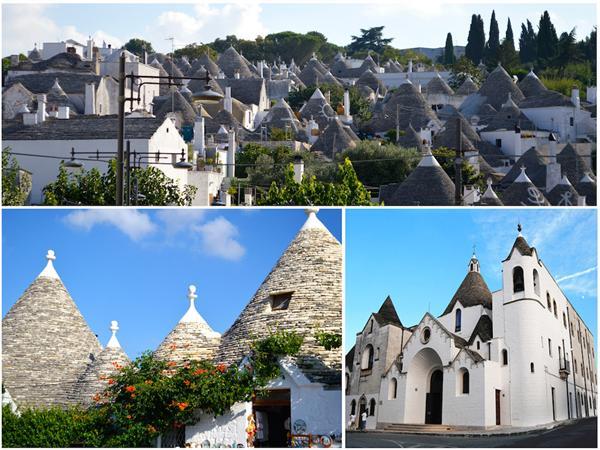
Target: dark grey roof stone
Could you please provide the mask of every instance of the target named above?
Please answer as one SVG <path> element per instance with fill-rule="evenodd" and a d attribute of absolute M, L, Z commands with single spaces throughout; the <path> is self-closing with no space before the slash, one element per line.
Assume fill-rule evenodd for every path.
<path fill-rule="evenodd" d="M 356 146 L 356 140 L 349 134 L 341 123 L 339 119 L 333 118 L 328 125 L 321 133 L 316 141 L 311 147 L 311 151 L 318 151 L 330 159 L 333 159 L 334 155 L 340 153 L 345 150 Z"/>
<path fill-rule="evenodd" d="M 524 96 L 509 74 L 500 65 L 489 74 L 479 91 L 468 96 L 464 101 L 460 108 L 461 112 L 469 117 L 479 113 L 479 109 L 483 104 L 488 103 L 498 110 L 507 100 L 510 94 L 513 100 L 517 103 L 523 100 Z"/>
<path fill-rule="evenodd" d="M 93 83 L 97 89 L 102 77 L 94 74 L 79 73 L 55 72 L 57 73 L 41 73 L 22 75 L 11 77 L 6 83 L 6 87 L 11 86 L 16 83 L 20 83 L 31 92 L 35 94 L 39 94 L 48 93 L 57 79 L 61 87 L 66 94 L 84 94 L 86 84 Z"/>
<path fill-rule="evenodd" d="M 526 98 L 539 95 L 543 93 L 548 90 L 542 83 L 532 69 L 518 84 L 519 87 Z"/>
<path fill-rule="evenodd" d="M 451 88 L 446 82 L 446 81 L 442 79 L 438 72 L 437 74 L 429 81 L 425 87 L 426 94 L 431 95 L 437 94 L 448 95 L 454 95 L 454 91 Z"/>
<path fill-rule="evenodd" d="M 410 124 L 399 137 L 397 143 L 400 147 L 407 148 L 415 148 L 422 152 L 425 147 L 421 138 L 418 132 Z"/>
<path fill-rule="evenodd" d="M 387 89 L 383 83 L 375 75 L 371 70 L 365 70 L 356 82 L 356 86 L 366 86 L 370 87 L 374 91 L 378 91 L 382 95 L 386 95 Z"/>
<path fill-rule="evenodd" d="M 240 78 L 248 78 L 254 76 L 247 64 L 238 52 L 231 46 L 221 54 L 217 62 L 217 64 L 227 77 L 234 78 L 236 73 L 239 73 Z"/>
<path fill-rule="evenodd" d="M 268 112 L 260 124 L 266 126 L 270 129 L 274 128 L 285 129 L 286 125 L 291 127 L 295 133 L 296 133 L 301 126 L 293 111 L 292 110 L 284 99 L 280 99 Z"/>
<path fill-rule="evenodd" d="M 578 206 L 578 201 L 579 195 L 566 176 L 563 175 L 563 179 L 546 194 L 546 197 L 552 206 Z"/>
<path fill-rule="evenodd" d="M 197 113 L 183 95 L 179 91 L 175 90 L 170 94 L 168 95 L 166 99 L 155 113 L 155 116 L 163 121 L 169 112 L 175 112 L 181 115 L 182 123 L 186 125 L 193 125 L 197 116 Z"/>
<path fill-rule="evenodd" d="M 557 154 L 557 161 L 561 166 L 562 175 L 566 175 L 573 186 L 577 185 L 586 173 L 591 173 L 591 168 L 587 159 L 580 155 L 572 145 L 569 143 Z"/>
<path fill-rule="evenodd" d="M 577 192 L 581 195 L 586 197 L 586 205 L 591 206 L 596 206 L 597 202 L 597 184 L 590 176 L 586 176 L 585 178 L 581 180 L 575 185 Z"/>
<path fill-rule="evenodd" d="M 173 77 L 183 77 L 184 75 L 183 73 L 172 60 L 171 58 L 167 58 L 162 64 L 167 74 Z"/>
<path fill-rule="evenodd" d="M 539 94 L 531 96 L 519 102 L 519 107 L 522 109 L 549 107 L 564 107 L 573 108 L 574 106 L 570 98 L 558 92 L 547 90 Z"/>
<path fill-rule="evenodd" d="M 28 71 L 41 72 L 49 70 L 85 73 L 93 73 L 93 63 L 89 61 L 83 61 L 79 55 L 70 53 L 60 53 L 48 59 L 37 62 L 25 61 L 21 62 L 17 67 L 12 69 L 18 71 Z"/>
<path fill-rule="evenodd" d="M 322 73 L 313 66 L 307 66 L 299 73 L 298 77 L 302 82 L 306 86 L 317 86 L 323 82 L 323 78 L 324 74 Z"/>
<path fill-rule="evenodd" d="M 458 88 L 455 92 L 456 95 L 469 95 L 474 93 L 478 91 L 479 87 L 477 85 L 472 79 L 470 76 L 467 76 L 463 82 Z"/>
<path fill-rule="evenodd" d="M 509 98 L 507 101 L 488 123 L 487 127 L 481 131 L 511 130 L 518 126 L 522 130 L 536 130 L 537 128 L 529 118 L 523 114 L 517 105 Z"/>
<path fill-rule="evenodd" d="M 50 118 L 40 124 L 28 126 L 14 123 L 9 125 L 3 121 L 3 127 L 2 140 L 72 140 L 83 139 L 87 140 L 100 139 L 117 139 L 118 120 L 116 115 L 99 116 L 93 115 L 80 115 L 67 120 Z M 157 118 L 125 118 L 125 139 L 150 139 L 164 121 Z"/>
<path fill-rule="evenodd" d="M 468 341 L 468 345 L 472 345 L 478 335 L 482 342 L 487 342 L 493 338 L 493 325 L 492 321 L 488 315 L 482 315 L 474 328 L 470 338 Z"/>
<path fill-rule="evenodd" d="M 464 307 L 470 307 L 479 305 L 492 310 L 492 295 L 485 281 L 479 272 L 473 271 L 469 271 L 465 277 L 446 308 L 442 314 L 445 315 L 452 311 L 457 302 L 461 304 Z"/>
<path fill-rule="evenodd" d="M 301 118 L 307 120 L 314 119 L 318 124 L 320 129 L 322 130 L 326 128 L 332 118 L 337 117 L 334 111 L 327 101 L 322 92 L 317 88 L 305 105 L 299 111 Z"/>
<path fill-rule="evenodd" d="M 548 206 L 550 205 L 548 201 L 541 191 L 534 185 L 523 171 L 516 180 L 506 189 L 500 194 L 500 196 L 505 206 Z"/>
<path fill-rule="evenodd" d="M 455 204 L 455 186 L 453 182 L 432 155 L 425 155 L 417 167 L 411 173 L 400 185 L 396 190 L 387 203 L 388 205 L 401 206 L 450 206 Z"/>
<path fill-rule="evenodd" d="M 399 318 L 390 296 L 387 296 L 377 313 L 373 313 L 374 318 L 380 326 L 391 325 L 402 327 L 403 326 Z"/>
<path fill-rule="evenodd" d="M 217 81 L 220 86 L 222 91 L 224 92 L 226 87 L 231 87 L 231 96 L 248 105 L 253 104 L 258 105 L 260 104 L 261 94 L 265 88 L 265 80 L 261 78 L 242 78 L 238 79 L 232 78 L 234 79 L 217 79 Z"/>
<path fill-rule="evenodd" d="M 504 177 L 499 184 L 503 187 L 506 187 L 514 182 L 521 174 L 521 168 L 525 166 L 525 172 L 530 180 L 539 188 L 545 188 L 546 184 L 546 156 L 541 153 L 537 148 L 532 147 L 523 154 Z"/>
<path fill-rule="evenodd" d="M 508 259 L 512 253 L 515 248 L 522 256 L 532 256 L 534 248 L 529 246 L 529 245 L 523 236 L 519 235 L 516 239 L 512 246 L 506 259 Z"/>

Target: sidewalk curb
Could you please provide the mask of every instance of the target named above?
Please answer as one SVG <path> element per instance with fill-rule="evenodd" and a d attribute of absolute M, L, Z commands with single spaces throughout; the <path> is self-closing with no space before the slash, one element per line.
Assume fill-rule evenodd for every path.
<path fill-rule="evenodd" d="M 547 431 L 556 429 L 566 425 L 573 424 L 578 421 L 574 419 L 571 419 L 532 429 L 510 431 L 510 430 L 494 432 L 493 430 L 461 431 L 454 432 L 452 431 L 443 432 L 437 431 L 433 432 L 415 431 L 407 431 L 383 430 L 379 429 L 359 431 L 355 430 L 346 430 L 346 434 L 377 433 L 403 434 L 410 435 L 448 436 L 471 437 L 513 436 L 525 435 L 543 431 Z"/>

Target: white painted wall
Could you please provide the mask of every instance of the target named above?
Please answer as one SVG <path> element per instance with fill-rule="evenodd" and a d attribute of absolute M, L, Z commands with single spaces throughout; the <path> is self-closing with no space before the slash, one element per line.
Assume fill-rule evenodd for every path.
<path fill-rule="evenodd" d="M 204 441 L 208 441 L 212 447 L 234 447 L 241 443 L 245 447 L 247 447 L 247 439 L 246 429 L 248 422 L 248 416 L 252 415 L 252 402 L 235 403 L 228 414 L 215 417 L 211 415 L 199 412 L 199 421 L 194 425 L 186 427 L 185 432 L 186 443 L 190 443 L 194 446 L 200 447 Z"/>

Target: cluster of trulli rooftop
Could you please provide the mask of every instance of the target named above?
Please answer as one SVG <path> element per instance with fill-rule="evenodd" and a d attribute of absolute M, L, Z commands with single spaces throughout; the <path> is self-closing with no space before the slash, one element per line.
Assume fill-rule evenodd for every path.
<path fill-rule="evenodd" d="M 309 208 L 306 221 L 231 327 L 222 335 L 212 329 L 195 308 L 196 288 L 190 285 L 188 292 L 189 309 L 154 352 L 156 357 L 181 364 L 193 360 L 207 360 L 228 365 L 240 363 L 249 353 L 252 340 L 261 338 L 278 329 L 293 329 L 305 338 L 298 356 L 283 360 L 285 381 L 275 380 L 275 389 L 284 387 L 290 390 L 293 398 L 302 398 L 306 389 L 309 395 L 318 394 L 323 402 L 320 411 L 329 417 L 324 417 L 302 405 L 292 405 L 290 417 L 310 423 L 314 434 L 341 433 L 341 352 L 337 349 L 327 350 L 316 341 L 316 329 L 341 335 L 342 297 L 342 246 L 317 217 L 317 208 Z M 118 325 L 116 321 L 111 322 L 112 335 L 106 347 L 102 347 L 68 292 L 54 267 L 55 253 L 51 249 L 47 255 L 47 265 L 11 308 L 2 321 L 3 402 L 19 408 L 91 404 L 95 395 L 106 388 L 109 376 L 115 372 L 115 364 L 125 366 L 129 361 L 116 336 Z M 204 435 L 189 431 L 199 440 Z M 245 436 L 236 440 L 245 442 Z"/>
<path fill-rule="evenodd" d="M 397 129 L 397 145 L 420 150 L 425 157 L 417 169 L 403 182 L 381 186 L 378 200 L 390 205 L 454 205 L 458 197 L 466 205 L 596 205 L 596 181 L 591 159 L 596 143 L 596 87 L 587 88 L 587 102 L 581 102 L 576 88 L 569 97 L 545 88 L 533 71 L 517 83 L 500 65 L 490 73 L 480 66 L 484 81 L 480 87 L 469 77 L 454 91 L 448 84 L 450 73 L 419 65 L 403 67 L 395 60 L 380 65 L 370 56 L 357 61 L 338 54 L 327 64 L 314 56 L 301 67 L 294 62 L 250 62 L 231 46 L 214 61 L 208 54 L 192 61 L 157 53 L 140 58 L 126 51 L 126 73 L 183 77 L 211 76 L 210 89 L 223 97 L 218 101 L 203 101 L 194 96 L 206 87 L 204 81 L 192 80 L 177 88 L 150 84 L 132 86 L 139 100 L 132 102 L 124 134 L 138 153 L 159 151 L 177 153 L 192 142 L 194 149 L 194 171 L 177 170 L 165 164 L 156 166 L 181 183 L 195 185 L 200 189 L 192 204 L 205 205 L 220 194 L 227 200 L 228 179 L 234 175 L 235 155 L 245 143 L 259 141 L 266 145 L 274 128 L 285 130 L 289 140 L 284 143 L 295 149 L 309 149 L 326 161 L 359 142 L 359 134 L 367 140 Z M 70 42 L 66 53 L 54 53 L 63 47 L 48 45 L 30 52 L 29 59 L 9 69 L 3 93 L 3 147 L 11 147 L 15 153 L 30 153 L 43 147 L 48 154 L 66 156 L 71 148 L 80 151 L 114 148 L 116 132 L 118 50 L 95 46 L 91 40 L 85 45 Z M 460 144 L 467 162 L 492 182 L 484 193 L 469 185 L 456 194 L 454 184 L 430 155 L 430 150 L 441 147 L 456 148 L 461 124 Z M 324 85 L 355 86 L 371 106 L 372 119 L 360 123 L 352 118 L 348 91 L 340 105 L 331 105 L 329 93 L 317 88 Z M 42 202 L 42 187 L 56 177 L 58 162 L 18 156 L 22 168 L 33 173 L 32 203 Z M 296 112 L 285 102 L 291 91 L 316 85 L 313 96 Z M 207 158 L 216 163 L 214 167 L 202 163 Z M 142 164 L 154 164 L 151 157 Z M 168 133 L 175 127 L 180 133 Z"/>

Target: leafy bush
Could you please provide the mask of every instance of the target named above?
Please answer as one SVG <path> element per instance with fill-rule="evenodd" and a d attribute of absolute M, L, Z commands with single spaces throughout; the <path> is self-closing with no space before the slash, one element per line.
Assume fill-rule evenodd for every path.
<path fill-rule="evenodd" d="M 2 154 L 2 204 L 5 206 L 23 206 L 30 192 L 32 183 L 30 174 L 26 172 L 22 172 L 16 159 L 10 153 L 10 148 L 4 148 Z"/>
<path fill-rule="evenodd" d="M 317 342 L 327 350 L 337 349 L 341 346 L 342 342 L 342 334 L 331 333 L 320 331 L 315 334 Z"/>

